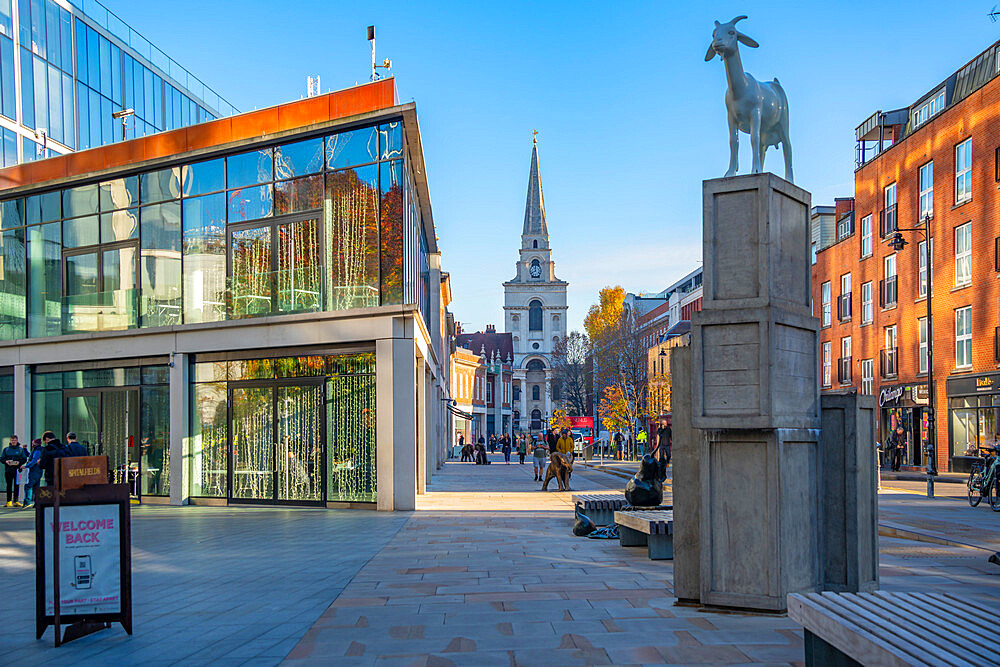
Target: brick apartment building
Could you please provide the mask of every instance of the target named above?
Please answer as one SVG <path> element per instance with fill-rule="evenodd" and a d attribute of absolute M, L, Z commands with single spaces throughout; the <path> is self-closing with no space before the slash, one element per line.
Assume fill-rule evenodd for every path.
<path fill-rule="evenodd" d="M 925 466 L 921 443 L 927 438 L 926 244 L 921 233 L 903 230 L 922 228 L 925 216 L 930 216 L 932 271 L 933 339 L 937 464 L 940 471 L 966 471 L 975 448 L 996 442 L 1000 412 L 1000 380 L 998 347 L 1000 287 L 1000 112 L 1000 41 L 991 46 L 907 108 L 875 113 L 857 129 L 857 163 L 854 199 L 837 200 L 833 244 L 818 249 L 813 270 L 813 304 L 820 321 L 823 391 L 857 391 L 876 396 L 879 407 L 878 437 L 882 440 L 900 424 L 908 438 L 903 466 Z M 887 242 L 898 229 L 909 244 L 897 253 Z"/>

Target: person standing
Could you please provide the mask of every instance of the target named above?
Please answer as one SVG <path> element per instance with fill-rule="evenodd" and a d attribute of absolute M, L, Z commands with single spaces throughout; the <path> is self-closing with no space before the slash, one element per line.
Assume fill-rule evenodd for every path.
<path fill-rule="evenodd" d="M 505 437 L 503 440 L 502 447 L 501 449 L 504 456 L 505 462 L 509 466 L 512 448 L 510 442 Z"/>
<path fill-rule="evenodd" d="M 623 460 L 624 448 L 623 444 L 624 442 L 624 438 L 621 432 L 617 431 L 613 437 L 615 452 L 615 459 L 619 460 Z"/>
<path fill-rule="evenodd" d="M 524 464 L 527 451 L 527 442 L 524 434 L 522 432 L 518 439 L 518 446 L 519 464 Z"/>
<path fill-rule="evenodd" d="M 658 452 L 659 459 L 663 462 L 664 470 L 670 463 L 672 452 L 672 439 L 671 418 L 667 416 L 662 416 L 660 425 L 657 429 L 657 443 L 654 452 Z"/>
<path fill-rule="evenodd" d="M 70 432 L 66 434 L 67 441 L 65 445 L 71 456 L 87 456 L 89 455 L 86 447 L 77 441 L 77 436 L 75 432 Z"/>
<path fill-rule="evenodd" d="M 534 481 L 543 481 L 548 452 L 548 449 L 543 439 L 540 435 L 534 442 L 533 453 L 534 475 Z"/>
<path fill-rule="evenodd" d="M 567 456 L 568 458 L 573 457 L 574 447 L 574 442 L 571 433 L 569 429 L 563 428 L 557 442 L 557 451 Z"/>
<path fill-rule="evenodd" d="M 21 503 L 17 501 L 19 492 L 16 480 L 18 472 L 27 461 L 24 448 L 19 443 L 17 435 L 11 435 L 7 446 L 0 453 L 0 460 L 4 465 L 4 475 L 6 486 L 6 507 L 20 507 Z"/>
<path fill-rule="evenodd" d="M 57 439 L 52 431 L 45 431 L 42 436 L 43 449 L 40 459 L 39 464 L 43 471 L 46 486 L 54 486 L 55 482 L 54 463 L 55 459 L 67 457 L 71 456 L 69 450 Z"/>
<path fill-rule="evenodd" d="M 24 467 L 28 472 L 28 481 L 25 487 L 25 496 L 24 507 L 28 508 L 32 507 L 35 501 L 35 495 L 43 473 L 40 463 L 40 459 L 42 454 L 42 440 L 37 438 L 32 440 L 30 456 Z"/>

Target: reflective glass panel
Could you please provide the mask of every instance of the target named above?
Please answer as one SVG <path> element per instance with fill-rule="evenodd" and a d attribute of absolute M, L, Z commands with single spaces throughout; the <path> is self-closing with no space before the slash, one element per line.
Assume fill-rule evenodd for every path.
<path fill-rule="evenodd" d="M 227 379 L 227 362 L 223 361 L 217 362 L 200 362 L 194 364 L 194 382 L 201 382 L 224 381 Z"/>
<path fill-rule="evenodd" d="M 400 161 L 380 164 L 380 187 L 381 191 L 380 208 L 380 234 L 381 250 L 380 254 L 381 274 L 381 305 L 400 304 L 403 298 L 404 243 L 403 228 L 403 186 Z"/>
<path fill-rule="evenodd" d="M 185 196 L 192 196 L 225 190 L 225 161 L 223 157 L 217 159 L 183 166 L 182 170 L 183 184 L 183 192 Z"/>
<path fill-rule="evenodd" d="M 141 326 L 162 326 L 180 324 L 182 317 L 181 281 L 181 202 L 170 202 L 154 206 L 142 207 L 141 212 L 141 242 L 142 248 L 140 260 L 141 274 Z"/>
<path fill-rule="evenodd" d="M 32 224 L 51 221 L 59 219 L 61 215 L 60 196 L 59 190 L 52 192 L 30 196 L 25 199 L 25 212 L 27 224 Z"/>
<path fill-rule="evenodd" d="M 102 243 L 112 243 L 125 240 L 137 239 L 139 235 L 139 209 L 132 209 L 115 211 L 108 213 L 101 213 L 100 218 L 100 234 Z"/>
<path fill-rule="evenodd" d="M 190 463 L 191 495 L 198 497 L 225 497 L 227 492 L 227 447 L 228 435 L 227 402 L 227 386 L 225 382 L 195 383 L 192 395 L 190 453 Z"/>
<path fill-rule="evenodd" d="M 398 122 L 379 125 L 380 159 L 390 159 L 402 157 L 402 122 Z"/>
<path fill-rule="evenodd" d="M 329 377 L 326 384 L 327 420 L 327 501 L 375 502 L 376 498 L 375 375 L 342 373 Z M 360 357 L 369 357 L 374 355 L 356 355 Z"/>
<path fill-rule="evenodd" d="M 67 218 L 79 216 L 96 214 L 98 211 L 98 189 L 96 185 L 87 185 L 79 187 L 63 190 L 62 195 L 63 217 Z"/>
<path fill-rule="evenodd" d="M 236 230 L 232 231 L 232 244 L 230 292 L 232 307 L 232 317 L 239 318 L 271 313 L 272 308 L 272 230 L 270 226 Z"/>
<path fill-rule="evenodd" d="M 277 308 L 279 312 L 313 311 L 322 309 L 322 249 L 319 232 L 319 219 L 280 224 L 277 229 Z"/>
<path fill-rule="evenodd" d="M 141 494 L 146 495 L 169 495 L 169 467 L 170 463 L 169 450 L 169 386 L 151 386 L 140 389 L 140 425 L 139 444 L 141 459 Z"/>
<path fill-rule="evenodd" d="M 231 381 L 261 379 L 270 379 L 274 377 L 274 359 L 252 359 L 250 360 L 242 360 L 230 361 L 228 365 L 228 379 Z"/>
<path fill-rule="evenodd" d="M 328 307 L 337 310 L 378 305 L 378 291 L 379 263 L 377 211 L 378 207 L 377 166 L 371 165 L 329 174 L 327 178 L 325 203 L 329 253 L 329 282 Z"/>
<path fill-rule="evenodd" d="M 329 169 L 336 169 L 375 162 L 377 157 L 377 137 L 376 128 L 370 127 L 344 132 L 326 137 L 326 164 Z"/>
<path fill-rule="evenodd" d="M 61 249 L 61 224 L 57 222 L 28 228 L 28 267 L 29 273 L 28 314 L 29 336 L 33 337 L 51 335 L 58 335 L 61 331 L 62 293 Z"/>
<path fill-rule="evenodd" d="M 98 256 L 96 252 L 68 256 L 66 260 L 66 296 L 71 297 L 79 295 L 92 294 L 100 291 L 98 276 Z"/>
<path fill-rule="evenodd" d="M 275 450 L 272 392 L 271 387 L 259 388 L 240 388 L 232 388 L 232 444 L 233 452 L 232 497 L 250 499 L 274 499 Z"/>
<path fill-rule="evenodd" d="M 274 159 L 275 179 L 282 180 L 320 172 L 323 167 L 323 138 L 316 138 L 276 147 Z"/>
<path fill-rule="evenodd" d="M 0 229 L 8 229 L 14 227 L 20 226 L 24 224 L 24 213 L 23 209 L 24 203 L 24 199 L 10 199 L 0 203 Z"/>
<path fill-rule="evenodd" d="M 149 366 L 141 367 L 141 380 L 142 384 L 167 384 L 169 381 L 169 366 L 165 365 L 157 365 L 155 366 Z"/>
<path fill-rule="evenodd" d="M 0 340 L 11 340 L 25 337 L 26 305 L 26 266 L 25 229 L 7 229 L 0 233 Z"/>
<path fill-rule="evenodd" d="M 61 425 L 63 421 L 63 393 L 60 389 L 53 391 L 32 391 L 32 433 L 40 434 L 51 429 L 53 424 Z"/>
<path fill-rule="evenodd" d="M 303 357 L 290 357 L 273 359 L 273 372 L 275 377 L 298 377 L 321 376 L 326 374 L 326 362 L 324 357 L 320 356 L 307 356 Z"/>
<path fill-rule="evenodd" d="M 230 223 L 263 218 L 271 216 L 272 212 L 272 184 L 258 186 L 239 189 L 228 192 L 228 219 Z"/>
<path fill-rule="evenodd" d="M 323 178 L 320 174 L 315 176 L 275 183 L 274 208 L 275 215 L 279 215 L 321 208 L 323 199 Z"/>
<path fill-rule="evenodd" d="M 225 193 L 185 199 L 183 203 L 183 218 L 184 322 L 216 321 L 225 319 L 226 301 L 226 245 L 225 222 Z"/>
<path fill-rule="evenodd" d="M 109 211 L 126 208 L 137 205 L 139 200 L 138 192 L 139 187 L 137 175 L 100 183 L 100 206 L 102 211 Z"/>
<path fill-rule="evenodd" d="M 227 188 L 237 188 L 273 181 L 273 149 L 268 148 L 226 157 Z"/>
<path fill-rule="evenodd" d="M 87 246 L 99 244 L 99 231 L 98 216 L 95 215 L 63 221 L 63 247 L 70 248 Z"/>
<path fill-rule="evenodd" d="M 140 174 L 140 184 L 141 200 L 143 204 L 153 203 L 178 198 L 180 194 L 180 167 L 175 167 L 153 172 Z"/>
<path fill-rule="evenodd" d="M 304 386 L 280 386 L 276 388 L 278 438 L 276 444 L 277 500 L 322 500 L 322 433 L 323 385 L 308 385 Z"/>

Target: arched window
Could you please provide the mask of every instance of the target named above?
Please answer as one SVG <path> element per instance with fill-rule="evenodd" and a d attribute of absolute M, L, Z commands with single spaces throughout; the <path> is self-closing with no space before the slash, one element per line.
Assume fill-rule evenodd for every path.
<path fill-rule="evenodd" d="M 531 371 L 543 371 L 545 367 L 544 366 L 543 362 L 537 359 L 533 359 L 529 361 L 526 367 L 526 370 Z"/>
<path fill-rule="evenodd" d="M 552 398 L 555 402 L 561 400 L 561 392 L 560 383 L 554 382 L 551 389 L 552 393 Z"/>
<path fill-rule="evenodd" d="M 538 247 L 538 242 L 539 241 L 535 240 L 533 242 L 533 249 L 537 249 Z"/>
<path fill-rule="evenodd" d="M 539 385 L 532 385 L 532 400 L 540 400 L 540 389 Z"/>
<path fill-rule="evenodd" d="M 521 389 L 520 384 L 516 383 L 512 385 L 512 398 L 515 402 L 520 400 Z"/>
<path fill-rule="evenodd" d="M 536 299 L 531 301 L 529 304 L 529 331 L 542 331 L 542 305 L 540 301 Z"/>
<path fill-rule="evenodd" d="M 541 429 L 541 414 L 540 410 L 536 409 L 531 411 L 531 423 L 530 428 L 536 430 Z"/>

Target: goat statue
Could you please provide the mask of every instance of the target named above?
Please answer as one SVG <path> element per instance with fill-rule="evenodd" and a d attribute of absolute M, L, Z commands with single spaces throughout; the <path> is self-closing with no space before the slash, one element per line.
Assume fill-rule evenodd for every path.
<path fill-rule="evenodd" d="M 725 65 L 728 84 L 726 100 L 730 138 L 730 165 L 725 177 L 734 176 L 738 168 L 738 130 L 750 134 L 753 161 L 752 173 L 761 173 L 767 148 L 781 144 L 784 156 L 786 181 L 793 182 L 792 155 L 789 133 L 789 111 L 787 98 L 777 78 L 770 82 L 759 82 L 743 69 L 737 42 L 756 49 L 760 45 L 754 40 L 736 29 L 736 23 L 748 16 L 739 16 L 722 25 L 716 20 L 712 42 L 705 57 L 707 63 L 718 53 Z"/>

